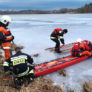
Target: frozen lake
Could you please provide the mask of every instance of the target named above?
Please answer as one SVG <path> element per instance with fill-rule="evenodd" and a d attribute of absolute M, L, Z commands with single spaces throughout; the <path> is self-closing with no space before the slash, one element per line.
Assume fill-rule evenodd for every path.
<path fill-rule="evenodd" d="M 36 14 L 32 14 L 30 15 L 9 15 L 11 16 L 13 21 L 12 22 L 10 26 L 11 30 L 15 37 L 15 42 L 19 43 L 17 44 L 21 44 L 25 45 L 25 48 L 30 49 L 27 52 L 34 50 L 45 49 L 45 48 L 53 46 L 55 44 L 50 40 L 50 36 L 51 32 L 55 29 L 54 28 L 60 27 L 64 29 L 65 28 L 67 28 L 69 30 L 68 34 L 67 34 L 64 36 L 66 44 L 67 43 L 73 42 L 78 38 L 91 40 L 92 38 L 91 34 L 92 32 L 92 14 L 55 14 L 57 15 L 53 14 L 49 15 L 50 14 L 40 14 L 34 15 Z"/>
<path fill-rule="evenodd" d="M 58 27 L 64 29 L 64 28 L 68 29 L 68 33 L 64 36 L 65 40 L 65 43 L 68 43 L 75 42 L 77 38 L 81 38 L 83 40 L 87 39 L 88 40 L 92 41 L 92 14 L 32 14 L 30 15 L 10 15 L 12 18 L 12 22 L 10 26 L 12 32 L 15 37 L 15 41 L 14 42 L 18 44 L 22 45 L 25 47 L 24 50 L 25 51 L 30 54 L 37 53 L 41 53 L 41 56 L 39 60 L 38 58 L 38 62 L 40 63 L 50 59 L 54 59 L 56 58 L 55 55 L 49 54 L 51 53 L 45 53 L 44 50 L 46 48 L 51 47 L 55 45 L 50 39 L 50 35 L 53 30 Z M 85 80 L 91 80 L 92 82 L 92 59 L 90 58 L 89 60 L 85 60 L 85 61 L 70 67 L 66 68 L 67 74 L 68 75 L 67 77 L 63 77 L 57 74 L 59 73 L 56 73 L 58 72 L 47 75 L 47 77 L 51 77 L 55 83 L 61 85 L 65 85 L 64 88 L 70 87 L 68 88 L 73 88 L 77 91 L 75 92 L 82 92 L 81 86 L 83 82 L 87 81 Z M 36 63 L 37 61 L 37 59 L 33 59 L 35 60 Z M 51 55 L 54 56 L 50 58 Z M 86 64 L 86 68 L 85 66 Z M 60 58 L 60 55 L 59 56 Z"/>

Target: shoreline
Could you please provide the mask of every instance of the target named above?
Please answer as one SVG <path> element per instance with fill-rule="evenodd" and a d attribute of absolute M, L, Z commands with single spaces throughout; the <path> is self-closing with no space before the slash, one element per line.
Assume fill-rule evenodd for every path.
<path fill-rule="evenodd" d="M 47 14 L 51 15 L 56 14 L 56 15 L 63 14 L 63 15 L 66 14 L 72 14 L 70 15 L 75 14 L 92 14 L 92 13 L 51 13 L 53 14 L 48 13 L 44 14 L 45 13 L 38 14 L 40 13 L 33 13 L 31 14 L 30 12 L 29 14 L 23 13 L 18 13 L 14 14 L 16 13 L 12 13 L 10 14 L 6 13 L 4 14 L 0 14 L 1 15 L 35 15 L 33 14 L 37 15 L 49 15 Z"/>

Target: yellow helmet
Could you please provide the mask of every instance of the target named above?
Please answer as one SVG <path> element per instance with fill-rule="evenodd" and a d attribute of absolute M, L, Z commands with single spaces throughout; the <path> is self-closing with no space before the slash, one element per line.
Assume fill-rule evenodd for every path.
<path fill-rule="evenodd" d="M 11 22 L 11 18 L 9 16 L 5 15 L 1 17 L 0 22 L 6 25 L 6 24 Z"/>

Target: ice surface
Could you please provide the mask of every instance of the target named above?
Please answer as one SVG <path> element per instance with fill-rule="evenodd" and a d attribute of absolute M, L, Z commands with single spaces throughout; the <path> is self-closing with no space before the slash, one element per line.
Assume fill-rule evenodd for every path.
<path fill-rule="evenodd" d="M 54 28 L 60 27 L 64 29 L 65 28 L 69 29 L 68 30 L 68 32 L 65 36 L 64 34 L 65 42 L 66 43 L 70 43 L 76 41 L 77 38 L 82 38 L 80 39 L 86 40 L 84 39 L 91 40 L 92 42 L 92 14 L 30 14 L 32 15 L 28 14 L 30 15 L 10 15 L 12 18 L 12 22 L 10 26 L 12 32 L 15 37 L 15 41 L 13 41 L 19 45 L 23 45 L 25 48 L 24 47 L 24 52 L 28 53 L 32 55 L 36 53 L 38 53 L 40 54 L 39 57 L 34 57 L 34 62 L 37 63 L 41 63 L 45 61 L 48 61 L 52 59 L 63 57 L 63 55 L 58 55 L 52 52 L 51 53 L 48 51 L 44 51 L 45 48 L 51 47 L 55 45 L 50 39 L 50 35 Z M 75 92 L 82 92 L 82 83 L 88 80 L 92 81 L 92 60 L 91 58 L 87 60 L 85 60 L 85 61 L 69 67 L 67 68 L 66 69 L 67 73 L 67 77 L 60 76 L 57 72 L 48 75 L 45 77 L 50 77 L 55 83 L 56 84 L 60 84 L 58 85 L 64 86 L 65 90 L 67 88 L 73 88 L 77 91 Z"/>

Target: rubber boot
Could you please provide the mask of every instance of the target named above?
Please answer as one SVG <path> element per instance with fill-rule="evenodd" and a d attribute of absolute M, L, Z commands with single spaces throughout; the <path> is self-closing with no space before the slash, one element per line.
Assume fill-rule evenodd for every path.
<path fill-rule="evenodd" d="M 29 77 L 28 80 L 28 84 L 32 83 L 34 80 L 34 78 L 33 77 Z"/>
<path fill-rule="evenodd" d="M 23 80 L 21 79 L 17 79 L 17 77 L 14 81 L 15 87 L 17 89 L 21 89 L 21 87 L 23 84 Z"/>
<path fill-rule="evenodd" d="M 55 52 L 57 53 L 61 53 L 60 48 L 55 48 Z"/>
<path fill-rule="evenodd" d="M 34 81 L 35 76 L 34 75 L 34 69 L 31 69 L 27 77 L 28 79 L 28 84 Z M 30 68 L 32 68 L 31 66 Z"/>

